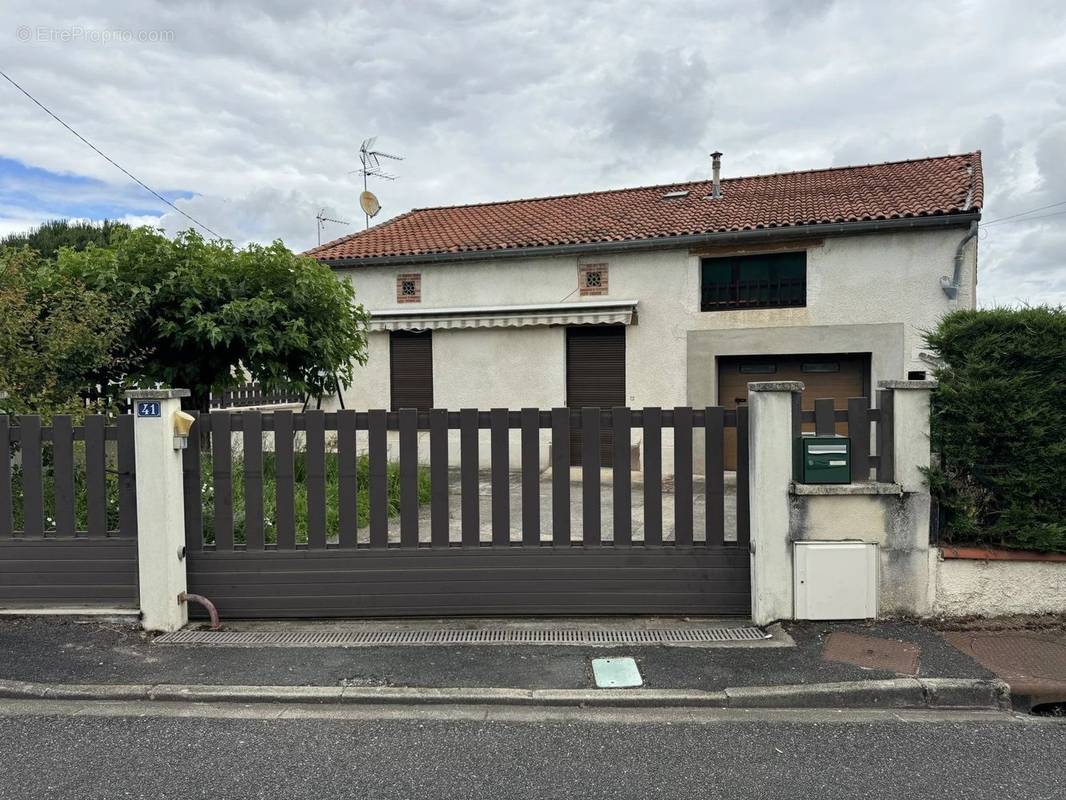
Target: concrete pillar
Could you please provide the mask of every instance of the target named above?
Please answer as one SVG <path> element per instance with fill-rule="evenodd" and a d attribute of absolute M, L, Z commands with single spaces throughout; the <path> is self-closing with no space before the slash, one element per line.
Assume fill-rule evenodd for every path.
<path fill-rule="evenodd" d="M 878 382 L 878 388 L 892 390 L 893 419 L 894 481 L 901 486 L 903 493 L 897 508 L 889 521 L 887 533 L 881 552 L 882 563 L 881 606 L 885 613 L 924 616 L 930 614 L 934 605 L 935 585 L 929 570 L 930 554 L 929 536 L 931 500 L 923 471 L 931 462 L 930 411 L 931 390 L 937 385 L 935 381 L 884 380 Z"/>
<path fill-rule="evenodd" d="M 191 394 L 186 389 L 152 389 L 126 392 L 135 416 L 135 442 L 137 502 L 139 589 L 142 626 L 145 630 L 167 632 L 178 630 L 188 622 L 187 604 L 178 601 L 178 596 L 187 590 L 186 576 L 182 462 L 182 450 L 175 449 L 174 416 L 180 409 L 180 399 Z"/>
<path fill-rule="evenodd" d="M 752 598 L 752 617 L 755 624 L 762 625 L 793 617 L 793 572 L 790 534 L 789 491 L 792 474 L 793 427 L 792 422 L 793 394 L 803 391 L 803 382 L 749 382 L 749 470 Z"/>
<path fill-rule="evenodd" d="M 933 380 L 883 380 L 878 382 L 878 388 L 893 390 L 893 429 L 895 482 L 901 485 L 904 492 L 927 492 L 922 468 L 930 466 L 930 405 L 931 391 L 937 384 Z"/>

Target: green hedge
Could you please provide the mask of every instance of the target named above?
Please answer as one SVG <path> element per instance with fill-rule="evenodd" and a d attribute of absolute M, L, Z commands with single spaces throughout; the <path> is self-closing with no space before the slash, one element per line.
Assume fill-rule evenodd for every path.
<path fill-rule="evenodd" d="M 960 311 L 948 315 L 926 340 L 944 361 L 936 373 L 939 385 L 933 396 L 932 436 L 934 452 L 940 453 L 940 465 L 929 470 L 929 485 L 944 511 L 942 538 L 952 543 L 977 543 L 1043 551 L 1066 552 L 1066 312 L 1061 308 L 1037 308 Z"/>

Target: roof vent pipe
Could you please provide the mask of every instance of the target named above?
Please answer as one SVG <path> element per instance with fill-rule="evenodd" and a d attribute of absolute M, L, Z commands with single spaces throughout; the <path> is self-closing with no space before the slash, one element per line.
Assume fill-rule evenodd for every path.
<path fill-rule="evenodd" d="M 712 192 L 711 197 L 717 199 L 721 197 L 720 178 L 721 159 L 722 153 L 718 151 L 711 153 L 712 161 Z"/>

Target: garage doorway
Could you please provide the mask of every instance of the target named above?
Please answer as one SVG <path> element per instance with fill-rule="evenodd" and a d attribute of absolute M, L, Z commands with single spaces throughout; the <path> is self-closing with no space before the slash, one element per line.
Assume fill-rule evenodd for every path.
<path fill-rule="evenodd" d="M 802 381 L 805 385 L 802 401 L 803 410 L 813 410 L 815 399 L 832 398 L 837 409 L 845 409 L 849 397 L 869 396 L 870 368 L 870 353 L 841 354 L 759 355 L 718 358 L 718 404 L 727 409 L 735 409 L 738 404 L 747 402 L 747 383 L 758 381 Z M 726 470 L 736 470 L 736 434 L 734 429 L 726 429 L 724 440 L 724 459 Z M 838 433 L 847 434 L 846 423 L 837 423 Z M 814 430 L 812 423 L 804 426 L 804 430 Z"/>
<path fill-rule="evenodd" d="M 594 407 L 607 409 L 626 405 L 625 384 L 625 327 L 620 325 L 571 327 L 567 329 L 566 348 L 566 361 L 567 407 L 576 409 Z M 601 431 L 600 448 L 601 465 L 605 467 L 613 466 L 613 436 L 609 429 Z M 570 465 L 581 465 L 582 437 L 576 430 L 570 441 Z"/>

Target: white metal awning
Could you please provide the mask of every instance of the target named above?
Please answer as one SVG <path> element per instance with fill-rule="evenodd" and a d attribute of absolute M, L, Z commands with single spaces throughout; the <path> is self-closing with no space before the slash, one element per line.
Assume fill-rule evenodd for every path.
<path fill-rule="evenodd" d="M 630 325 L 636 321 L 637 300 L 600 300 L 563 303 L 475 307 L 392 309 L 371 312 L 370 331 L 443 329 L 506 328 L 534 326 L 616 324 Z"/>

